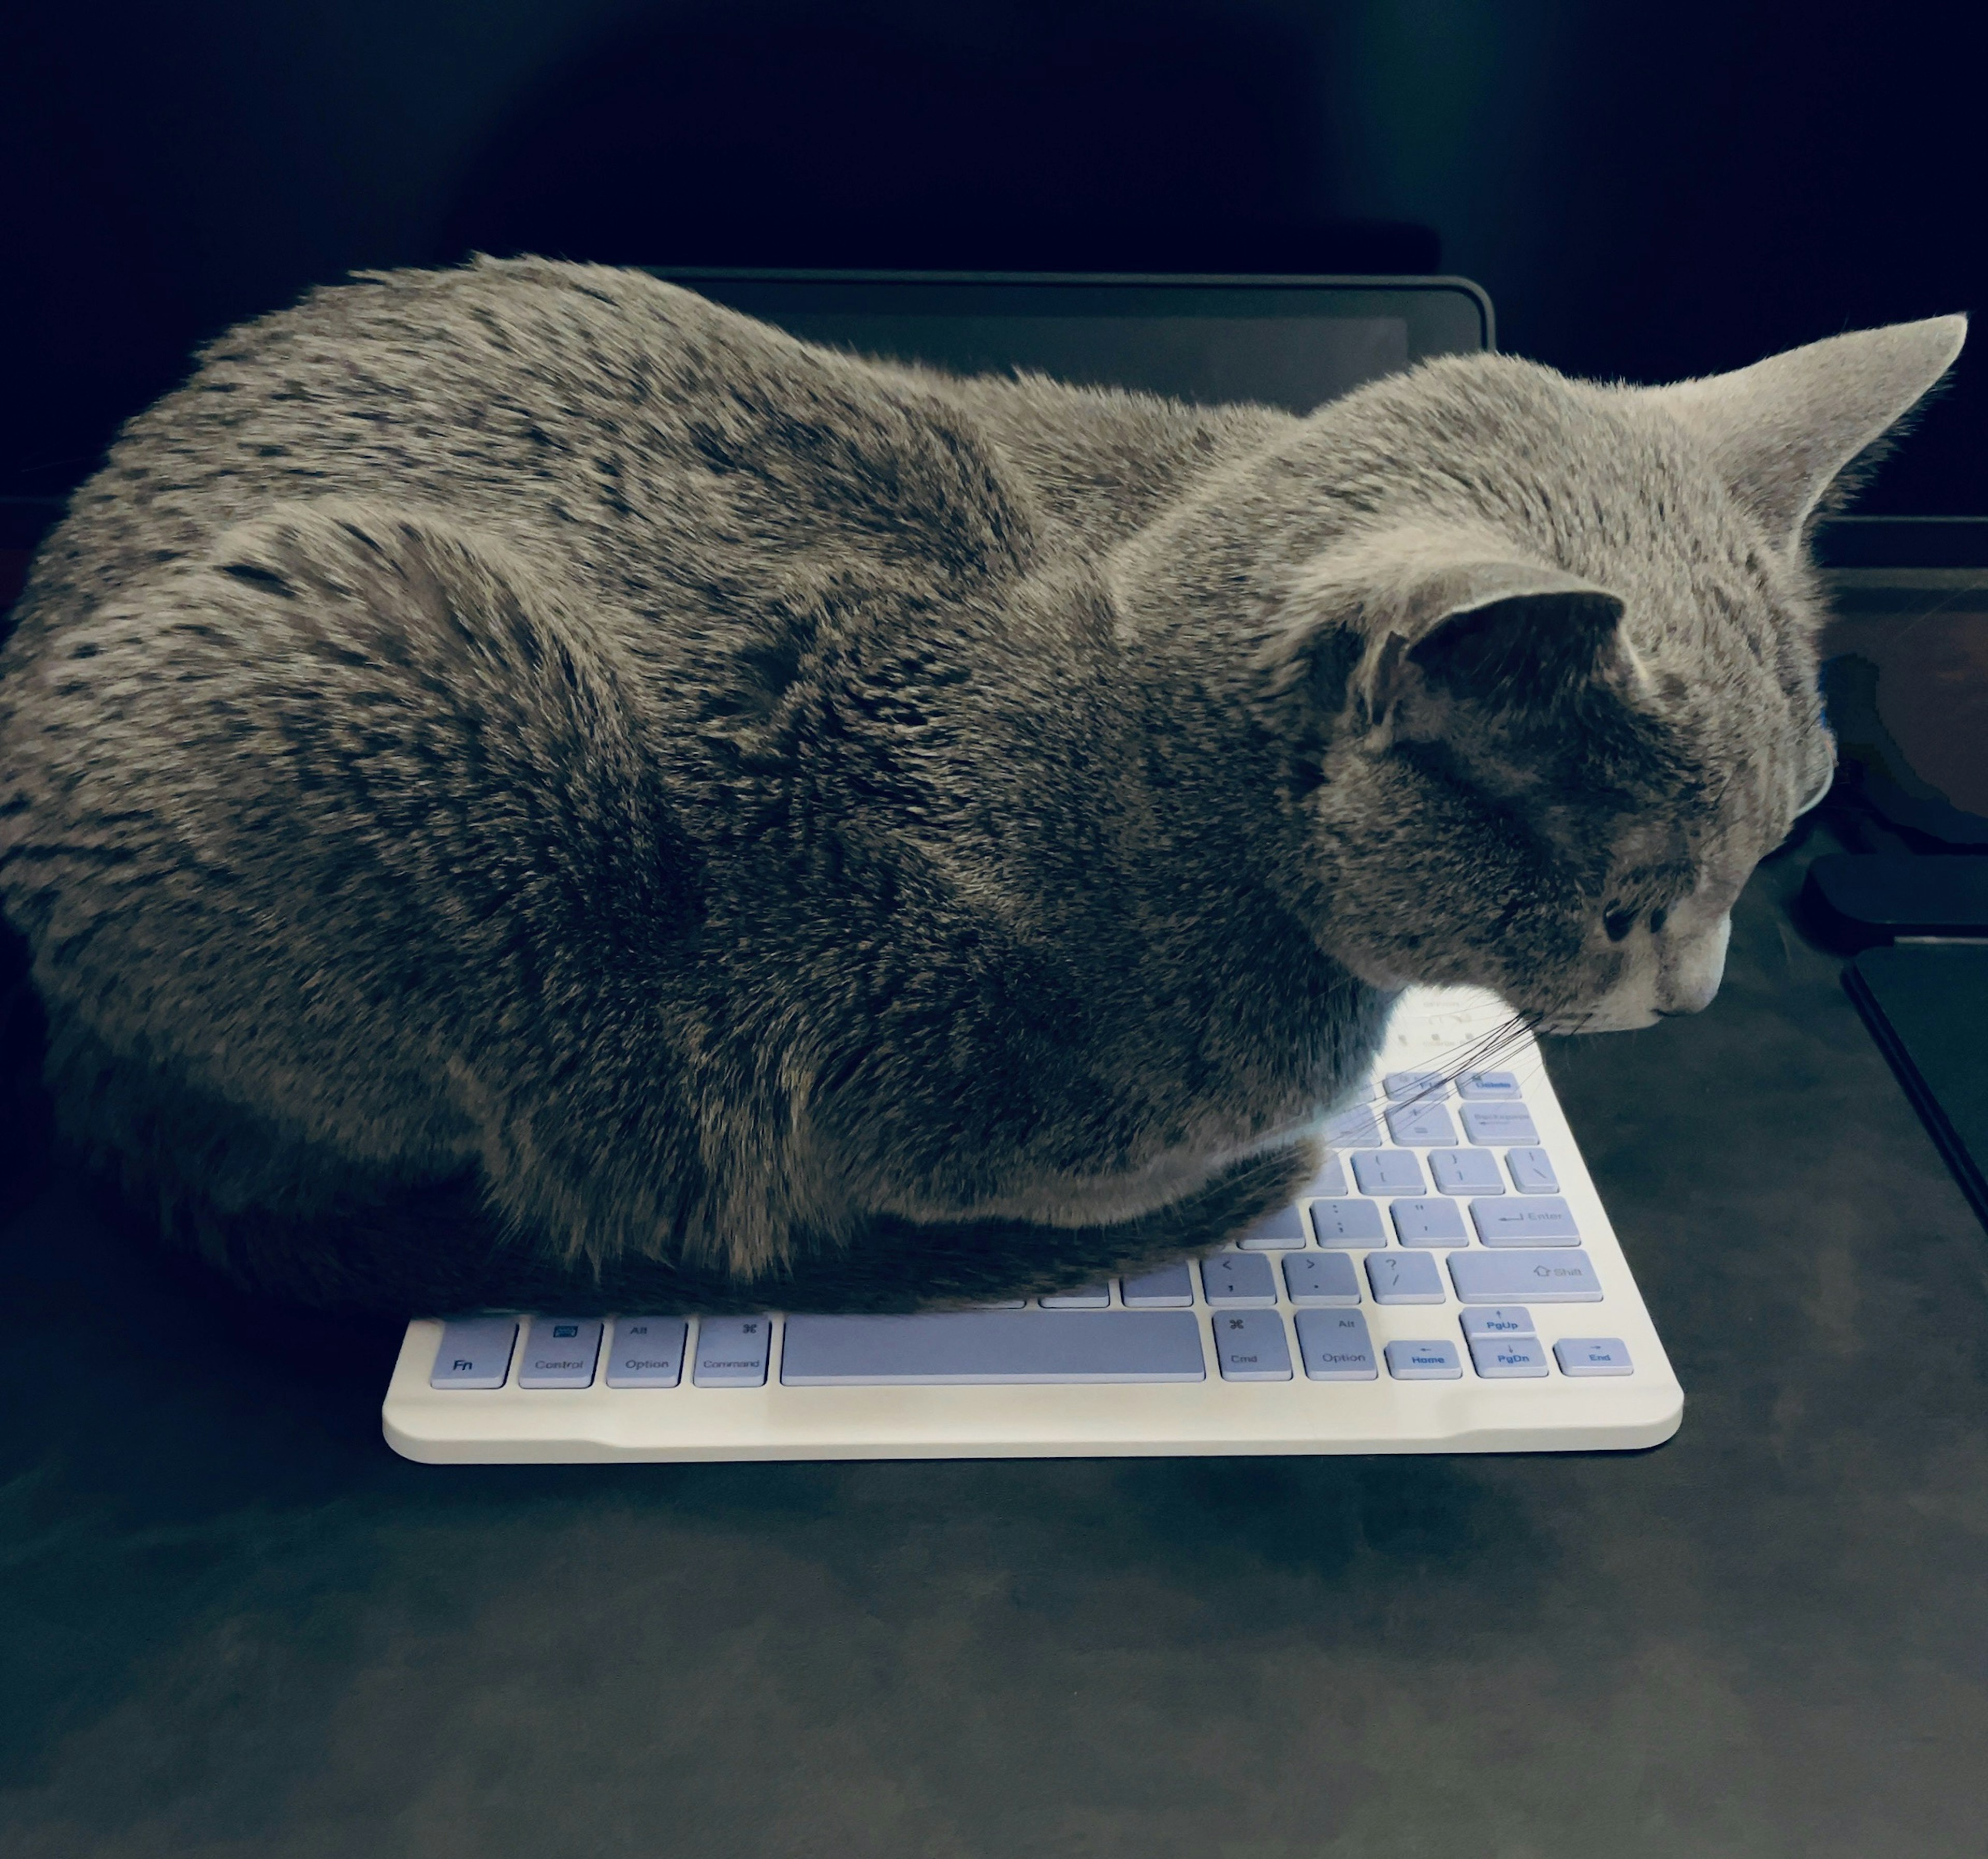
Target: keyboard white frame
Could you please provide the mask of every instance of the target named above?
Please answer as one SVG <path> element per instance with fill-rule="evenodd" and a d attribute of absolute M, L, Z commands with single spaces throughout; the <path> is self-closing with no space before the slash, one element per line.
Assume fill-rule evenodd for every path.
<path fill-rule="evenodd" d="M 423 1320 L 409 1324 L 383 1408 L 383 1431 L 395 1452 L 423 1463 L 472 1463 L 1522 1452 L 1641 1449 L 1662 1443 L 1680 1425 L 1684 1398 L 1533 1043 L 1527 1038 L 1487 1064 L 1514 1071 L 1604 1293 L 1599 1303 L 1527 1303 L 1550 1364 L 1544 1378 L 1486 1381 L 1473 1372 L 1445 1260 L 1454 1248 L 1427 1249 L 1437 1259 L 1446 1296 L 1442 1305 L 1385 1306 L 1361 1300 L 1381 1373 L 1371 1382 L 1315 1382 L 1305 1376 L 1287 1300 L 1280 1297 L 1294 1372 L 1290 1381 L 1224 1381 L 1219 1371 L 1198 1272 L 1193 1274 L 1206 1375 L 1202 1382 L 786 1387 L 779 1380 L 783 1325 L 777 1317 L 766 1384 L 757 1388 L 699 1387 L 691 1381 L 695 1332 L 688 1340 L 681 1382 L 668 1390 L 607 1387 L 604 1363 L 586 1390 L 525 1390 L 512 1377 L 499 1390 L 437 1389 L 428 1384 L 443 1325 Z M 1416 989 L 1401 1003 L 1372 1080 L 1389 1071 L 1458 1069 L 1464 1048 L 1510 1017 L 1502 1003 L 1476 991 Z M 1464 1365 L 1460 1381 L 1395 1381 L 1382 1359 L 1388 1341 L 1439 1337 L 1456 1343 Z M 1621 1338 L 1634 1364 L 1629 1376 L 1566 1377 L 1550 1356 L 1557 1340 L 1598 1335 Z M 1348 1249 L 1357 1267 L 1368 1247 Z"/>

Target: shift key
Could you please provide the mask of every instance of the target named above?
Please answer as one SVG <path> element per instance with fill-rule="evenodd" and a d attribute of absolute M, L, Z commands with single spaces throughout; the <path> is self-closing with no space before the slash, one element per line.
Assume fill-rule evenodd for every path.
<path fill-rule="evenodd" d="M 1447 1262 L 1459 1300 L 1474 1304 L 1589 1302 L 1601 1300 L 1603 1293 L 1590 1256 L 1584 1250 L 1471 1250 L 1450 1254 Z"/>

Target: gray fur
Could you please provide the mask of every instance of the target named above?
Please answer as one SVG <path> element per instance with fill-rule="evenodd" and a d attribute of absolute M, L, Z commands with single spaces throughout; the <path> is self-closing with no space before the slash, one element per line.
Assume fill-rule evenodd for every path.
<path fill-rule="evenodd" d="M 1413 981 L 1481 982 L 1550 1026 L 1631 1024 L 1709 1000 L 1731 897 L 1827 769 L 1801 529 L 1832 479 L 1929 388 L 1959 346 L 1959 318 L 1836 339 L 1719 380 L 1655 391 L 1584 384 L 1502 357 L 1441 361 L 1297 419 L 1257 407 L 1203 410 L 1029 378 L 959 380 L 820 350 L 637 273 L 524 261 L 363 278 L 222 338 L 183 388 L 131 423 L 39 558 L 0 668 L 0 903 L 32 947 L 60 1131 L 188 1244 L 257 1287 L 320 1304 L 407 1310 L 579 1296 L 720 1306 L 878 1307 L 1049 1287 L 1216 1243 L 1301 1178 L 1320 1115 L 1376 1046 L 1393 989 Z"/>

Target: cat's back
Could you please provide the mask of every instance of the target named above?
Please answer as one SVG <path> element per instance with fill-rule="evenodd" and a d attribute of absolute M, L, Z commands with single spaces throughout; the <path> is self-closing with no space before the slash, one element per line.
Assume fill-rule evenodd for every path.
<path fill-rule="evenodd" d="M 843 569 L 914 562 L 941 576 L 1012 571 L 1029 539 L 1026 503 L 976 434 L 972 415 L 907 375 L 819 349 L 639 272 L 536 260 L 481 261 L 456 270 L 367 275 L 232 330 L 205 350 L 187 383 L 128 424 L 38 559 L 19 615 L 29 636 L 164 564 L 199 554 L 221 532 L 286 502 L 355 495 L 448 515 L 616 598 L 641 603 L 682 588 L 715 593 L 750 584 L 764 564 L 829 556 Z"/>

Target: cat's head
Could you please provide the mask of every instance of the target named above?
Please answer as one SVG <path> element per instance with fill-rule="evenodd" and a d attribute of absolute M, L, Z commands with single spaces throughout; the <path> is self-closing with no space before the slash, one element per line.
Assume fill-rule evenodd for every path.
<path fill-rule="evenodd" d="M 1334 540 L 1284 573 L 1258 664 L 1263 705 L 1287 752 L 1286 799 L 1302 835 L 1297 900 L 1323 945 L 1368 981 L 1488 985 L 1553 1031 L 1620 1029 L 1707 1006 L 1721 981 L 1732 905 L 1752 869 L 1828 785 L 1834 755 L 1817 691 L 1819 608 L 1804 542 L 1809 526 L 1958 354 L 1966 326 L 1958 316 L 1830 339 L 1729 374 L 1655 390 L 1593 384 L 1505 357 L 1452 359 L 1377 385 L 1314 417 L 1306 444 L 1337 509 Z"/>

